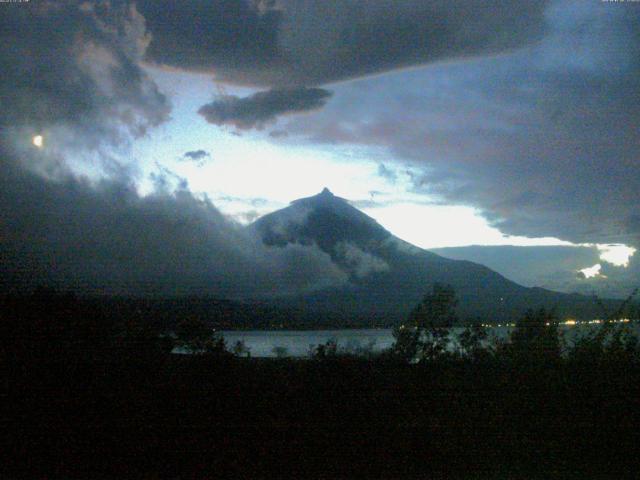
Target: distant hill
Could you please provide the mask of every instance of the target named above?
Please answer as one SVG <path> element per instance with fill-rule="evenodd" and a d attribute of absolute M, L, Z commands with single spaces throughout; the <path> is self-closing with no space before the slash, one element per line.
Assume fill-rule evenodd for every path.
<path fill-rule="evenodd" d="M 512 280 L 524 286 L 539 286 L 551 290 L 569 293 L 580 293 L 588 296 L 595 294 L 601 297 L 623 299 L 629 295 L 638 283 L 636 280 L 638 267 L 634 265 L 638 260 L 632 257 L 628 266 L 616 266 L 602 260 L 601 253 L 595 245 L 591 246 L 548 246 L 472 245 L 468 246 L 438 248 L 429 250 L 444 257 L 459 260 L 467 260 L 485 265 Z M 596 264 L 602 264 L 601 275 L 596 278 L 586 278 L 578 271 Z"/>
<path fill-rule="evenodd" d="M 341 287 L 334 287 L 308 294 L 278 299 L 277 303 L 303 311 L 321 321 L 343 324 L 350 323 L 390 324 L 401 322 L 433 284 L 437 282 L 453 285 L 460 301 L 458 310 L 462 321 L 478 320 L 494 322 L 514 321 L 528 308 L 555 308 L 560 318 L 569 317 L 583 319 L 603 317 L 603 313 L 593 298 L 581 295 L 560 293 L 540 288 L 526 288 L 478 263 L 449 259 L 414 246 L 394 236 L 371 218 L 325 188 L 319 195 L 293 201 L 290 206 L 262 217 L 247 227 L 257 233 L 268 246 L 281 247 L 291 243 L 316 244 L 349 274 L 349 285 Z M 608 308 L 615 308 L 615 301 L 606 301 Z"/>

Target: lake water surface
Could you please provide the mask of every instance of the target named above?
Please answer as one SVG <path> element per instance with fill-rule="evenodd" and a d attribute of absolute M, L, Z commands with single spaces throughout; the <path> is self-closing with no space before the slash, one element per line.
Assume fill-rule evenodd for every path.
<path fill-rule="evenodd" d="M 392 329 L 338 329 L 334 330 L 319 330 L 297 331 L 292 330 L 254 331 L 224 331 L 220 332 L 224 337 L 228 348 L 232 349 L 237 341 L 242 341 L 249 350 L 252 357 L 275 357 L 279 354 L 291 357 L 307 357 L 313 348 L 330 340 L 336 340 L 339 351 L 343 351 L 356 353 L 364 351 L 380 352 L 391 347 L 394 341 L 392 334 Z M 599 327 L 599 325 L 584 325 L 568 326 L 562 325 L 558 328 L 569 342 Z M 506 340 L 514 327 L 501 327 L 487 327 L 488 336 Z M 633 331 L 640 334 L 640 325 L 632 324 Z M 463 328 L 453 328 L 453 334 L 460 333 Z"/>
<path fill-rule="evenodd" d="M 330 340 L 336 340 L 339 350 L 356 351 L 358 349 L 369 348 L 376 353 L 389 348 L 394 342 L 391 329 L 339 329 L 337 330 L 315 330 L 303 331 L 285 330 L 263 331 L 225 331 L 221 332 L 224 337 L 228 347 L 232 348 L 235 343 L 240 340 L 249 348 L 252 357 L 277 357 L 276 349 L 286 349 L 281 351 L 290 357 L 305 357 L 309 355 L 311 349 Z"/>

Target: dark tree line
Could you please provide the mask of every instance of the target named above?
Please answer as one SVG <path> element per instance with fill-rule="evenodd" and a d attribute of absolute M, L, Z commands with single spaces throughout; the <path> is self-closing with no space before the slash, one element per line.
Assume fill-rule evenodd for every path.
<path fill-rule="evenodd" d="M 571 361 L 592 362 L 640 362 L 639 340 L 630 323 L 619 323 L 621 319 L 638 321 L 637 307 L 632 302 L 639 290 L 634 291 L 614 313 L 604 312 L 602 323 L 589 328 L 572 339 L 567 339 L 566 332 L 559 330 L 559 320 L 554 312 L 543 308 L 527 310 L 516 322 L 515 327 L 507 339 L 490 338 L 485 328 L 479 322 L 466 326 L 460 334 L 453 334 L 452 327 L 458 322 L 455 310 L 458 303 L 453 287 L 436 283 L 409 315 L 407 323 L 393 329 L 395 341 L 390 354 L 409 363 L 448 360 L 476 361 L 485 359 L 518 361 L 528 363 Z"/>
<path fill-rule="evenodd" d="M 125 316 L 69 295 L 44 290 L 21 298 L 3 298 L 0 307 L 0 399 L 3 408 L 0 435 L 0 478 L 633 478 L 637 477 L 640 439 L 640 366 L 637 341 L 627 324 L 606 323 L 571 344 L 559 334 L 554 315 L 542 309 L 525 313 L 506 342 L 493 342 L 481 325 L 469 326 L 452 341 L 450 328 L 455 319 L 455 292 L 447 286 L 434 286 L 412 312 L 405 327 L 396 329 L 396 343 L 391 351 L 377 355 L 344 355 L 334 341 L 312 348 L 312 360 L 285 358 L 271 360 L 248 358 L 240 347 L 233 356 L 213 329 L 197 318 L 182 318 L 170 334 L 129 310 Z M 171 355 L 175 346 L 191 351 L 191 355 Z"/>

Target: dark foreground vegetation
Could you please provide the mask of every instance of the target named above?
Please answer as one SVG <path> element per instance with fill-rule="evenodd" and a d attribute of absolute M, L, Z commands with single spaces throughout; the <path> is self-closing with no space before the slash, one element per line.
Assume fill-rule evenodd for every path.
<path fill-rule="evenodd" d="M 38 294 L 27 302 L 4 299 L 0 317 L 2 410 L 0 478 L 600 478 L 637 478 L 640 434 L 640 358 L 636 337 L 619 325 L 606 324 L 573 346 L 562 343 L 548 311 L 529 312 L 520 322 L 509 343 L 488 343 L 481 328 L 468 328 L 454 352 L 443 347 L 447 323 L 454 320 L 455 299 L 448 289 L 434 289 L 414 311 L 406 327 L 397 329 L 394 350 L 367 358 L 339 354 L 333 344 L 318 346 L 312 359 L 253 359 L 234 356 L 203 326 L 186 318 L 176 330 L 177 339 L 164 336 L 145 323 L 91 307 L 72 297 Z M 170 354 L 175 342 L 200 353 L 192 355 Z"/>

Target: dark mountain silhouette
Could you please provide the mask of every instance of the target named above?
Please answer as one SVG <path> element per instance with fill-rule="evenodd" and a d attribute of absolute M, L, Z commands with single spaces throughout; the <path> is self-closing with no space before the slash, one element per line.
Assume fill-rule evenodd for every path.
<path fill-rule="evenodd" d="M 281 299 L 282 304 L 314 314 L 319 319 L 342 323 L 354 320 L 361 325 L 363 320 L 376 325 L 401 322 L 435 282 L 450 284 L 455 288 L 460 302 L 458 311 L 462 320 L 478 320 L 494 322 L 516 321 L 526 309 L 543 307 L 555 309 L 561 319 L 568 317 L 582 319 L 603 317 L 604 313 L 593 298 L 574 294 L 570 295 L 539 288 L 526 288 L 482 265 L 468 261 L 452 260 L 414 246 L 394 236 L 371 218 L 325 188 L 319 195 L 292 201 L 290 206 L 262 217 L 248 227 L 258 233 L 265 244 L 281 248 L 290 243 L 316 244 L 350 275 L 348 285 L 330 288 L 306 295 Z M 608 308 L 615 309 L 615 302 L 605 302 Z"/>

